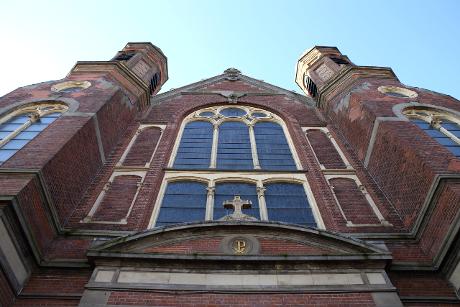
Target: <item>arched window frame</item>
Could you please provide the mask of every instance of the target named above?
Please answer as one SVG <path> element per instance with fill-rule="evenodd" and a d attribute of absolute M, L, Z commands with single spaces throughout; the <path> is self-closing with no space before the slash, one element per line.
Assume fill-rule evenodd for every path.
<path fill-rule="evenodd" d="M 253 161 L 253 165 L 255 170 L 261 169 L 258 156 L 254 128 L 255 124 L 259 122 L 272 122 L 277 124 L 282 128 L 285 138 L 290 150 L 296 169 L 297 170 L 302 170 L 301 164 L 288 130 L 283 120 L 277 115 L 269 111 L 254 107 L 244 106 L 225 105 L 223 106 L 204 108 L 193 112 L 184 118 L 181 125 L 180 130 L 173 149 L 173 154 L 172 154 L 168 164 L 168 168 L 173 168 L 177 155 L 181 139 L 186 125 L 191 122 L 198 121 L 206 121 L 211 123 L 214 127 L 213 134 L 213 139 L 209 169 L 216 169 L 217 165 L 217 158 L 219 127 L 222 123 L 231 121 L 245 123 L 248 127 L 251 146 L 251 153 Z M 220 113 L 223 109 L 233 108 L 242 110 L 247 114 L 239 117 L 224 116 Z M 250 116 L 255 113 L 263 113 L 267 117 L 257 118 Z M 201 114 L 206 112 L 213 113 L 213 116 L 201 116 Z"/>
<path fill-rule="evenodd" d="M 36 122 L 41 118 L 49 114 L 56 113 L 63 113 L 68 110 L 68 106 L 62 103 L 57 102 L 49 103 L 38 103 L 30 105 L 23 106 L 1 117 L 0 118 L 0 125 L 6 123 L 17 116 L 24 114 L 29 114 L 29 119 L 24 123 L 9 134 L 4 138 L 0 140 L 0 150 L 20 133 L 29 127 Z M 23 145 L 25 146 L 32 139 Z M 4 162 L 0 162 L 0 164 Z"/>
<path fill-rule="evenodd" d="M 456 136 L 446 129 L 441 125 L 444 120 L 448 120 L 456 124 L 460 127 L 460 119 L 457 117 L 445 111 L 432 108 L 428 108 L 406 108 L 402 113 L 409 119 L 419 119 L 427 122 L 430 126 L 444 134 L 454 142 L 460 146 L 460 138 Z"/>

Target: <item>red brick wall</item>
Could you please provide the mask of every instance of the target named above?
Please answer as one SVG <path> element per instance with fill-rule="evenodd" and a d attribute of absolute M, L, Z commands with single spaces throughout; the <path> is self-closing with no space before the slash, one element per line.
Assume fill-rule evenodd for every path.
<path fill-rule="evenodd" d="M 62 299 L 64 298 L 18 298 L 13 306 L 16 307 L 43 307 L 47 306 L 66 307 L 71 307 L 78 306 L 79 304 L 80 299 L 76 298 Z"/>
<path fill-rule="evenodd" d="M 54 142 L 59 139 L 65 142 L 59 150 L 46 164 L 43 169 L 43 175 L 62 223 L 64 223 L 75 208 L 83 194 L 93 179 L 95 174 L 102 164 L 96 138 L 94 122 L 90 118 L 72 117 L 62 117 L 63 121 L 59 122 L 59 126 L 52 128 L 53 136 L 48 136 L 49 143 Z"/>
<path fill-rule="evenodd" d="M 324 255 L 332 252 L 322 249 L 316 246 L 311 246 L 305 245 L 290 241 L 283 240 L 267 239 L 263 238 L 259 240 L 260 242 L 260 253 L 264 255 Z"/>
<path fill-rule="evenodd" d="M 214 237 L 212 238 L 207 238 L 187 240 L 186 242 L 181 242 L 177 244 L 173 244 L 165 246 L 160 246 L 148 248 L 143 251 L 145 252 L 150 253 L 170 253 L 189 254 L 198 253 L 215 254 L 219 252 L 219 246 L 223 238 L 224 237 Z"/>
<path fill-rule="evenodd" d="M 267 90 L 260 87 L 255 86 L 240 80 L 234 81 L 225 80 L 221 80 L 212 84 L 201 87 L 200 90 L 201 90 L 205 89 L 210 91 L 213 90 L 227 90 L 231 91 L 252 92 L 266 92 Z"/>
<path fill-rule="evenodd" d="M 314 151 L 320 163 L 327 169 L 342 169 L 346 167 L 339 154 L 335 148 L 331 141 L 325 133 L 320 130 L 310 130 L 307 132 L 307 136 Z"/>
<path fill-rule="evenodd" d="M 113 96 L 111 100 L 106 103 L 97 113 L 97 117 L 99 129 L 106 159 L 110 155 L 112 151 L 117 144 L 131 122 L 134 118 L 137 112 L 137 110 L 135 106 L 131 104 L 126 95 L 120 90 L 116 95 Z"/>
<path fill-rule="evenodd" d="M 85 284 L 87 283 L 93 270 L 83 268 L 73 269 L 51 269 L 43 268 L 33 273 L 31 277 L 21 293 L 14 306 L 78 306 L 80 298 L 83 293 Z M 42 298 L 32 297 L 36 294 L 42 296 Z M 26 297 L 28 296 L 33 296 L 30 298 Z"/>
<path fill-rule="evenodd" d="M 435 173 L 439 173 L 446 168 L 449 162 L 447 150 L 443 148 L 439 144 L 410 122 L 382 122 L 374 146 L 372 157 L 368 169 L 375 179 L 377 183 L 386 193 L 389 199 L 402 217 L 405 224 L 408 228 L 412 225 L 416 218 L 431 186 Z M 432 154 L 436 151 L 436 155 Z"/>
<path fill-rule="evenodd" d="M 146 163 L 148 163 L 155 149 L 161 134 L 161 129 L 156 127 L 152 127 L 150 128 L 144 128 L 139 134 L 123 162 L 123 166 L 140 166 L 144 167 Z"/>
<path fill-rule="evenodd" d="M 23 215 L 26 220 L 27 225 L 33 233 L 39 249 L 43 252 L 48 246 L 56 235 L 55 231 L 46 212 L 44 201 L 40 193 L 38 179 L 34 178 L 18 195 L 18 203 L 21 209 Z"/>
<path fill-rule="evenodd" d="M 448 181 L 442 184 L 438 193 L 439 197 L 437 198 L 431 218 L 432 222 L 428 224 L 424 231 L 420 241 L 421 247 L 427 254 L 433 257 L 438 253 L 442 245 L 450 227 L 455 220 L 456 215 L 459 211 L 460 207 L 460 180 L 451 180 L 453 181 Z"/>
<path fill-rule="evenodd" d="M 391 271 L 388 273 L 392 283 L 397 289 L 399 295 L 407 297 L 415 296 L 422 297 L 445 297 L 456 298 L 455 290 L 444 277 L 436 273 L 431 272 L 403 271 Z"/>
<path fill-rule="evenodd" d="M 333 188 L 333 190 L 342 209 L 347 219 L 355 224 L 379 224 L 380 222 L 371 207 L 367 200 L 359 188 L 354 180 L 346 178 L 334 178 L 329 181 Z"/>
<path fill-rule="evenodd" d="M 321 294 L 273 294 L 269 293 L 259 294 L 238 294 L 234 293 L 230 294 L 196 293 L 179 292 L 176 294 L 165 293 L 133 292 L 129 292 L 113 291 L 109 297 L 108 304 L 121 305 L 129 305 L 134 306 L 139 305 L 162 306 L 261 306 L 297 306 L 310 307 L 325 306 L 332 307 L 347 306 L 366 307 L 375 306 L 373 299 L 369 293 L 337 293 L 333 294 L 329 293 Z"/>
<path fill-rule="evenodd" d="M 130 206 L 135 196 L 139 184 L 142 179 L 141 177 L 133 175 L 121 175 L 116 177 L 115 177 L 93 217 L 93 220 L 108 221 L 118 221 L 126 217 Z"/>

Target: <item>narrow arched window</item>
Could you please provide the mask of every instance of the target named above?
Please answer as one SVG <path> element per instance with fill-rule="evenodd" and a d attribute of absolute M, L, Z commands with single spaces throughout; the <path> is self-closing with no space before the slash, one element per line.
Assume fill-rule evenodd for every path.
<path fill-rule="evenodd" d="M 261 169 L 272 170 L 296 170 L 296 166 L 284 133 L 282 127 L 278 124 L 274 122 L 259 122 L 254 125 L 254 130 L 258 156 Z"/>
<path fill-rule="evenodd" d="M 460 157 L 460 119 L 448 113 L 433 109 L 409 109 L 411 110 L 406 110 L 404 114 L 415 124 L 427 134 L 451 152 L 455 157 Z"/>
<path fill-rule="evenodd" d="M 67 110 L 66 106 L 59 104 L 44 104 L 40 105 L 34 105 L 17 110 L 0 119 L 0 165 L 11 157 L 31 140 L 58 118 L 61 114 Z"/>
<path fill-rule="evenodd" d="M 219 131 L 217 155 L 217 169 L 232 170 L 254 169 L 251 151 L 251 146 L 249 132 L 247 125 L 242 122 L 235 122 L 231 121 L 222 123 L 219 127 Z"/>
<path fill-rule="evenodd" d="M 174 164 L 174 168 L 183 169 L 202 169 L 209 168 L 210 162 L 213 139 L 213 126 L 210 122 L 202 121 L 194 121 L 188 123 L 184 128 Z"/>

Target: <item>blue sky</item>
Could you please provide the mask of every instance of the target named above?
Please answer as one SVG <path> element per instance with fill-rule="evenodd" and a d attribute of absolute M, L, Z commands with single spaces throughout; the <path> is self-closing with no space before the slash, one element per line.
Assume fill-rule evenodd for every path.
<path fill-rule="evenodd" d="M 161 48 L 168 58 L 170 80 L 163 86 L 163 91 L 178 87 L 222 73 L 227 67 L 236 67 L 249 76 L 292 90 L 301 91 L 294 83 L 295 64 L 303 51 L 315 45 L 336 46 L 356 64 L 363 65 L 392 67 L 401 81 L 408 85 L 426 88 L 460 98 L 460 0 L 422 1 L 409 0 L 289 1 L 250 0 L 214 1 L 106 1 L 102 0 L 54 1 L 24 1 L 2 0 L 0 8 L 0 58 L 2 62 L 0 73 L 0 96 L 24 85 L 64 78 L 77 60 L 108 60 L 129 41 L 149 41 Z"/>

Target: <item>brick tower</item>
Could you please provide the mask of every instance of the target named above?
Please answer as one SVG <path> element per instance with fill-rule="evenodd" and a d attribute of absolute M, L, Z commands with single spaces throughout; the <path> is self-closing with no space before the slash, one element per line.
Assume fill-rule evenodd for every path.
<path fill-rule="evenodd" d="M 244 75 L 233 67 L 217 76 L 157 95 L 168 78 L 167 59 L 160 49 L 149 43 L 129 43 L 109 61 L 77 62 L 66 78 L 19 88 L 0 99 L 0 306 L 379 306 L 451 306 L 460 304 L 457 294 L 460 284 L 459 254 L 460 184 L 460 104 L 456 98 L 401 84 L 390 68 L 355 65 L 335 47 L 316 46 L 303 54 L 298 62 L 295 81 L 307 95 L 300 95 Z"/>

